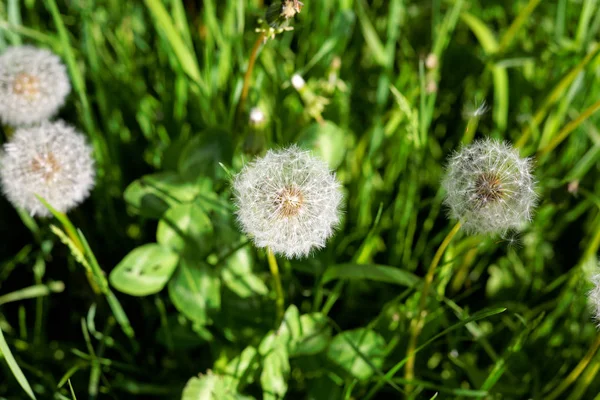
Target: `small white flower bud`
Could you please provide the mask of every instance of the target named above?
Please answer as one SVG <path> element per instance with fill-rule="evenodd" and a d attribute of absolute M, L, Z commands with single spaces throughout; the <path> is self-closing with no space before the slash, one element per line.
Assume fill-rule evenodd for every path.
<path fill-rule="evenodd" d="M 9 47 L 0 57 L 0 119 L 3 123 L 15 126 L 36 123 L 47 119 L 55 115 L 63 104 L 71 89 L 66 69 L 59 58 L 48 50 L 36 48 L 32 46 L 20 46 L 16 47 Z"/>
<path fill-rule="evenodd" d="M 262 125 L 265 121 L 266 120 L 264 112 L 259 108 L 255 107 L 250 110 L 249 119 L 249 121 L 250 125 L 257 126 L 258 126 Z"/>
<path fill-rule="evenodd" d="M 450 158 L 442 185 L 446 191 L 445 202 L 449 209 L 451 217 L 461 221 L 467 232 L 490 234 L 498 233 L 502 234 L 511 229 L 519 229 L 529 219 L 536 204 L 537 196 L 534 190 L 535 182 L 531 172 L 531 159 L 521 158 L 518 152 L 508 144 L 500 141 L 485 139 L 464 147 Z"/>
<path fill-rule="evenodd" d="M 305 85 L 305 80 L 298 74 L 294 74 L 291 79 L 292 86 L 297 90 L 300 91 Z"/>
<path fill-rule="evenodd" d="M 22 127 L 16 130 L 10 141 L 5 144 L 0 159 L 0 180 L 4 194 L 15 207 L 23 208 L 32 215 L 49 216 L 50 212 L 46 208 L 34 195 L 40 196 L 59 211 L 65 212 L 84 201 L 88 196 L 94 184 L 94 161 L 91 154 L 92 150 L 82 135 L 62 121 L 52 122 L 45 121 L 41 125 L 30 127 Z"/>
<path fill-rule="evenodd" d="M 340 219 L 340 208 L 343 197 L 340 184 L 325 162 L 294 146 L 285 149 L 268 151 L 266 155 L 245 166 L 235 178 L 233 183 L 238 219 L 244 232 L 250 236 L 257 247 L 269 247 L 274 253 L 278 253 L 290 258 L 305 256 L 315 249 L 324 247 L 327 239 L 332 235 Z"/>

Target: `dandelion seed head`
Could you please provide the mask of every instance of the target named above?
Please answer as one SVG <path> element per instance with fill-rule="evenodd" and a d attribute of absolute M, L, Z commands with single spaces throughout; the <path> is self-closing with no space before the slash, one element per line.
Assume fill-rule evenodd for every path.
<path fill-rule="evenodd" d="M 598 328 L 600 328 L 600 274 L 597 274 L 592 277 L 592 281 L 593 287 L 588 293 L 588 303 L 592 312 L 593 317 L 597 324 Z"/>
<path fill-rule="evenodd" d="M 57 56 L 48 50 L 36 48 L 32 46 L 15 46 L 7 49 L 0 57 L 0 119 L 3 123 L 16 126 L 36 123 L 47 119 L 55 115 L 63 104 L 71 89 L 70 83 L 65 67 Z"/>
<path fill-rule="evenodd" d="M 536 203 L 535 182 L 531 172 L 532 167 L 530 159 L 520 157 L 517 151 L 508 144 L 500 141 L 485 139 L 464 147 L 450 158 L 442 184 L 446 192 L 445 203 L 449 209 L 451 217 L 461 221 L 466 231 L 473 233 L 496 234 L 506 235 L 509 230 L 519 230 L 531 217 Z"/>
<path fill-rule="evenodd" d="M 10 140 L 4 146 L 0 159 L 0 181 L 5 196 L 15 207 L 24 209 L 32 215 L 49 216 L 49 211 L 36 197 L 36 193 L 59 211 L 66 212 L 86 199 L 94 184 L 94 162 L 91 154 L 92 150 L 83 136 L 62 121 L 52 122 L 46 121 L 37 126 L 18 128 Z"/>
<path fill-rule="evenodd" d="M 328 238 L 332 236 L 340 220 L 342 196 L 341 186 L 325 162 L 296 146 L 292 146 L 285 149 L 268 151 L 266 155 L 248 164 L 234 179 L 233 186 L 237 208 L 237 216 L 243 231 L 251 237 L 257 247 L 268 247 L 274 252 L 290 258 L 305 256 L 315 249 L 323 248 Z"/>

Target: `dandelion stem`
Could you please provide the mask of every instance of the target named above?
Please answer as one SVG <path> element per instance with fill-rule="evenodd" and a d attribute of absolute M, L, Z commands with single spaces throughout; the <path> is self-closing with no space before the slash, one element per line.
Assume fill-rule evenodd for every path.
<path fill-rule="evenodd" d="M 279 271 L 278 264 L 276 259 L 271 249 L 267 247 L 267 254 L 269 266 L 275 282 L 276 297 L 277 317 L 277 323 L 279 324 L 283 317 L 284 313 L 284 298 L 282 286 Z"/>
<path fill-rule="evenodd" d="M 546 397 L 546 400 L 553 400 L 559 397 L 579 376 L 584 370 L 590 362 L 600 347 L 600 333 L 596 338 L 588 352 L 584 357 L 565 379 L 561 383 L 552 393 Z"/>
<path fill-rule="evenodd" d="M 243 86 L 238 105 L 238 114 L 242 110 L 249 91 L 250 81 L 259 49 L 265 38 L 265 33 L 261 32 L 258 37 L 252 49 L 248 63 L 248 66 L 244 78 Z"/>
<path fill-rule="evenodd" d="M 426 313 L 425 309 L 426 301 L 434 276 L 435 272 L 443 254 L 454 237 L 461 227 L 461 222 L 457 222 L 450 232 L 446 236 L 436 252 L 425 277 L 421 293 L 416 317 L 411 321 L 410 330 L 410 338 L 407 350 L 407 360 L 405 368 L 405 379 L 409 381 L 414 380 L 415 350 L 418 342 L 418 338 L 424 325 Z M 406 384 L 406 392 L 409 393 L 412 391 L 412 384 Z"/>

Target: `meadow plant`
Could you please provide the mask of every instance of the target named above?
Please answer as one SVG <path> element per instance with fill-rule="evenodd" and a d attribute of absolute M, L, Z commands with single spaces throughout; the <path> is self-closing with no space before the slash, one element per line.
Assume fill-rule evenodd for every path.
<path fill-rule="evenodd" d="M 49 216 L 51 212 L 36 198 L 36 194 L 43 198 L 58 211 L 65 212 L 75 207 L 86 199 L 94 185 L 95 174 L 91 148 L 82 134 L 62 121 L 46 122 L 36 126 L 19 128 L 4 146 L 0 159 L 0 180 L 3 192 L 7 198 L 15 207 L 24 209 L 33 216 Z"/>
<path fill-rule="evenodd" d="M 250 236 L 257 247 L 268 247 L 274 252 L 289 258 L 308 256 L 312 250 L 324 247 L 327 240 L 333 233 L 340 220 L 340 209 L 343 196 L 340 184 L 325 162 L 296 146 L 292 146 L 284 149 L 268 151 L 266 155 L 248 164 L 235 178 L 233 183 L 238 219 L 244 232 Z"/>
<path fill-rule="evenodd" d="M 5 124 L 16 126 L 20 125 L 38 123 L 55 115 L 64 103 L 66 96 L 70 93 L 71 87 L 65 67 L 59 58 L 49 50 L 41 49 L 31 46 L 16 46 L 8 48 L 0 57 L 0 120 Z"/>

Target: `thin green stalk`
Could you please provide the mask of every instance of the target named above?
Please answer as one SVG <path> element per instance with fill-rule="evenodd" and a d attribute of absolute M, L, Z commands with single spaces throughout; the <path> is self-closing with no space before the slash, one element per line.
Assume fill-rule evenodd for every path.
<path fill-rule="evenodd" d="M 556 134 L 550 142 L 543 148 L 539 152 L 540 155 L 545 155 L 551 151 L 558 146 L 561 142 L 567 138 L 569 134 L 573 131 L 582 123 L 600 109 L 600 100 L 593 104 L 581 113 L 579 117 L 567 124 L 560 132 Z"/>
<path fill-rule="evenodd" d="M 418 338 L 424 325 L 426 314 L 425 310 L 427 297 L 438 265 L 442 256 L 452 240 L 461 228 L 461 222 L 457 222 L 450 232 L 446 236 L 436 252 L 425 277 L 421 293 L 416 317 L 411 321 L 410 330 L 410 335 L 409 344 L 407 350 L 407 360 L 405 368 L 405 379 L 409 381 L 414 380 L 415 352 L 418 342 Z M 406 384 L 406 392 L 409 393 L 413 390 L 412 385 Z"/>
<path fill-rule="evenodd" d="M 280 275 L 277 261 L 271 249 L 267 247 L 267 256 L 270 269 L 275 282 L 276 297 L 277 319 L 277 326 L 282 319 L 284 314 L 284 298 Z"/>
<path fill-rule="evenodd" d="M 260 48 L 265 39 L 265 33 L 260 33 L 251 51 L 246 72 L 244 76 L 243 88 L 241 93 L 240 98 L 237 109 L 238 111 L 238 115 L 242 111 L 249 92 L 250 82 L 256 59 Z"/>
<path fill-rule="evenodd" d="M 573 370 L 561 383 L 561 384 L 544 399 L 549 400 L 553 400 L 559 397 L 572 383 L 576 381 L 579 376 L 584 370 L 590 362 L 600 347 L 600 335 L 597 335 L 593 343 L 588 352 L 584 357 Z"/>
<path fill-rule="evenodd" d="M 532 133 L 532 127 L 538 127 L 546 115 L 547 112 L 554 103 L 559 100 L 568 87 L 585 67 L 591 62 L 600 51 L 600 44 L 596 44 L 580 63 L 578 64 L 566 75 L 561 80 L 543 102 L 542 105 L 534 115 L 531 123 L 527 126 L 519 139 L 515 144 L 515 148 L 522 148 L 528 141 Z"/>
<path fill-rule="evenodd" d="M 501 40 L 498 48 L 498 52 L 502 52 L 506 50 L 510 45 L 521 27 L 527 20 L 530 15 L 541 2 L 541 0 L 530 0 L 528 4 L 525 6 L 514 20 L 507 31 L 506 31 Z"/>

